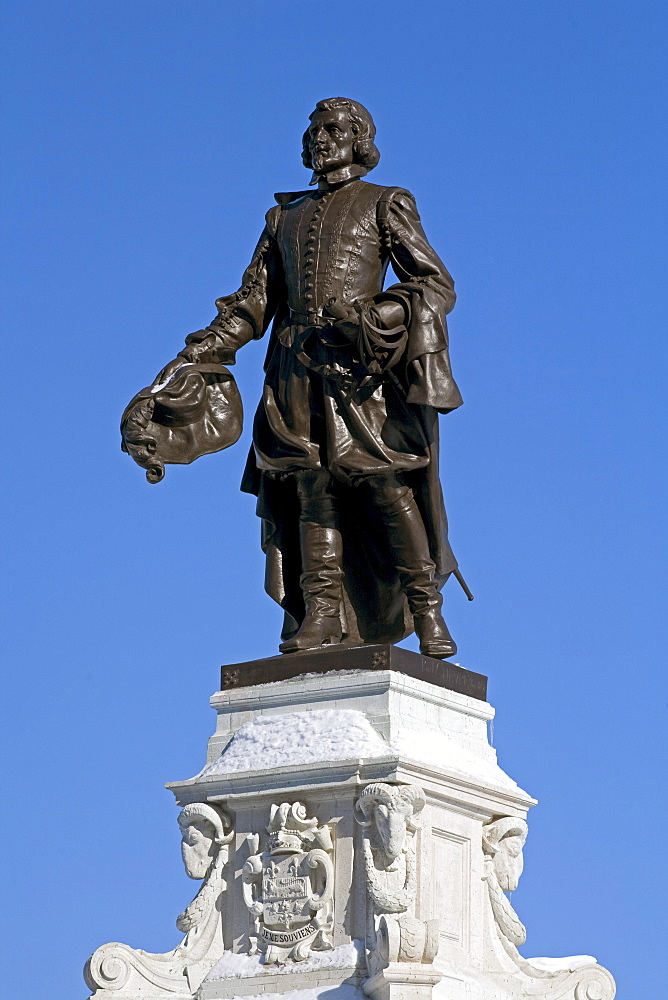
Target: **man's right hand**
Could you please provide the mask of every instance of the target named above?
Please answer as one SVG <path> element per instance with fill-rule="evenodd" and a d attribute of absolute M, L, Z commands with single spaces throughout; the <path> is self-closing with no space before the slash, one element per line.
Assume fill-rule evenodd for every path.
<path fill-rule="evenodd" d="M 196 331 L 188 335 L 185 339 L 186 347 L 179 355 L 183 356 L 188 353 L 201 353 L 215 346 L 216 338 L 210 330 L 205 329 Z"/>
<path fill-rule="evenodd" d="M 182 356 L 177 356 L 174 360 L 169 362 L 159 373 L 154 380 L 153 385 L 160 385 L 168 381 L 175 372 L 189 360 Z"/>
<path fill-rule="evenodd" d="M 196 363 L 202 360 L 204 356 L 208 355 L 215 345 L 215 337 L 208 330 L 200 330 L 188 335 L 186 339 L 186 347 L 178 354 L 176 358 L 163 368 L 152 384 L 160 384 L 166 381 L 185 363 Z"/>

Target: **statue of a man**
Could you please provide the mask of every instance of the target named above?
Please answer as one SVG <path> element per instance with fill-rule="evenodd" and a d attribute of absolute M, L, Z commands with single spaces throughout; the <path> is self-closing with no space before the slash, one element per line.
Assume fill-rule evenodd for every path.
<path fill-rule="evenodd" d="M 379 161 L 373 118 L 359 102 L 335 97 L 318 103 L 303 138 L 303 163 L 313 169 L 312 190 L 278 194 L 239 290 L 216 301 L 218 315 L 207 328 L 187 336 L 185 350 L 162 371 L 155 383 L 164 383 L 185 361 L 202 365 L 233 364 L 237 349 L 270 330 L 263 394 L 253 423 L 253 444 L 241 489 L 257 495 L 267 562 L 267 591 L 285 609 L 281 649 L 285 654 L 342 641 L 397 642 L 415 629 L 423 654 L 442 659 L 457 652 L 441 613 L 441 587 L 457 565 L 448 542 L 446 518 L 438 475 L 438 415 L 460 406 L 462 399 L 451 374 L 445 317 L 455 302 L 452 278 L 424 235 L 413 197 L 407 190 L 376 185 L 361 180 Z M 383 290 L 384 275 L 390 262 L 399 282 Z"/>

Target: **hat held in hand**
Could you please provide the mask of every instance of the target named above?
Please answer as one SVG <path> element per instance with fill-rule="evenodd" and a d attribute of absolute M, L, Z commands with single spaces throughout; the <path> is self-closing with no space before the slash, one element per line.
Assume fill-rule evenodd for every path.
<path fill-rule="evenodd" d="M 233 445 L 241 434 L 243 419 L 242 401 L 232 374 L 222 365 L 213 363 L 203 364 L 184 362 L 164 383 L 142 389 L 126 407 L 121 422 L 122 448 L 145 470 L 148 483 L 157 483 L 164 478 L 166 464 L 189 464 L 202 455 L 217 452 Z"/>

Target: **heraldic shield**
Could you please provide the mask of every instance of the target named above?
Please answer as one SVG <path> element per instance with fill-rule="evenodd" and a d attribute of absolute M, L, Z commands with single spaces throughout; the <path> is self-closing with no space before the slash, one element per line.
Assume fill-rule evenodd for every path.
<path fill-rule="evenodd" d="M 266 829 L 269 839 L 268 850 L 250 857 L 243 868 L 243 898 L 255 922 L 257 937 L 252 943 L 255 950 L 265 954 L 265 964 L 306 961 L 310 951 L 330 950 L 333 945 L 329 936 L 333 921 L 333 894 L 334 872 L 331 855 L 334 850 L 329 826 L 319 826 L 316 818 L 308 818 L 304 803 L 272 805 L 270 821 Z"/>
<path fill-rule="evenodd" d="M 222 450 L 234 444 L 240 436 L 243 422 L 243 409 L 240 395 L 232 374 L 222 364 L 183 363 L 165 382 L 141 390 L 125 409 L 121 422 L 122 448 L 145 470 L 148 483 L 159 483 L 165 475 L 165 464 L 189 464 L 201 456 Z"/>

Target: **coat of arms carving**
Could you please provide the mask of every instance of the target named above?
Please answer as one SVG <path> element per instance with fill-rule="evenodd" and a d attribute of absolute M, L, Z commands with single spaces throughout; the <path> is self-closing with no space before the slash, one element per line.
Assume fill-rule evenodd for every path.
<path fill-rule="evenodd" d="M 252 942 L 254 949 L 264 952 L 266 964 L 282 964 L 290 960 L 297 962 L 305 961 L 311 950 L 320 951 L 332 949 L 329 934 L 332 928 L 334 873 L 332 857 L 333 847 L 331 832 L 327 825 L 320 826 L 316 817 L 308 817 L 304 803 L 272 804 L 269 825 L 265 828 L 268 835 L 268 849 L 249 858 L 243 869 L 243 898 L 255 921 L 257 936 Z"/>

